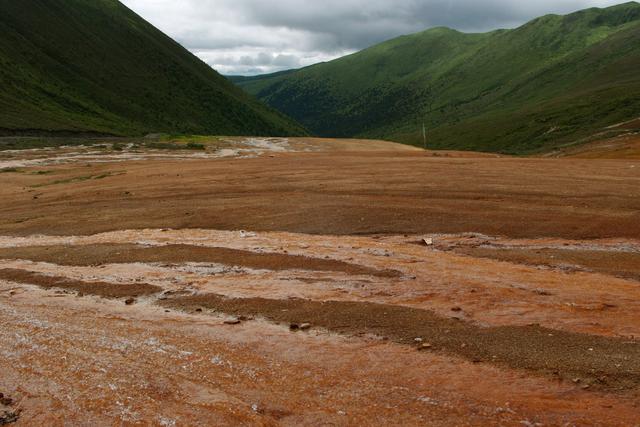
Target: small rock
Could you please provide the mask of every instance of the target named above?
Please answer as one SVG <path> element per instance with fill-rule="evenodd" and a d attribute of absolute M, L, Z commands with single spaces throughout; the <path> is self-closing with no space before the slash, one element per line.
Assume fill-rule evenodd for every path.
<path fill-rule="evenodd" d="M 224 324 L 229 325 L 236 325 L 242 323 L 240 322 L 242 321 L 237 318 L 232 318 L 227 320 L 226 321 L 225 319 Z"/>
<path fill-rule="evenodd" d="M 133 298 L 128 298 L 125 302 L 126 305 L 132 305 L 137 301 Z"/>
<path fill-rule="evenodd" d="M 0 425 L 6 425 L 17 422 L 19 418 L 19 413 L 15 412 L 12 412 L 4 411 L 2 415 L 0 415 Z"/>
<path fill-rule="evenodd" d="M 311 324 L 309 323 L 302 323 L 300 326 L 300 330 L 307 330 L 311 328 Z"/>
<path fill-rule="evenodd" d="M 433 246 L 434 244 L 434 240 L 431 238 L 427 238 L 423 239 L 424 246 Z"/>
<path fill-rule="evenodd" d="M 450 309 L 452 310 L 450 311 L 456 312 L 460 312 L 464 310 L 460 307 L 454 307 Z"/>
<path fill-rule="evenodd" d="M 199 313 L 203 312 L 203 309 L 202 308 L 198 308 L 194 311 Z"/>
<path fill-rule="evenodd" d="M 422 343 L 423 341 L 423 339 L 418 337 L 419 338 L 415 338 L 414 341 L 414 342 L 418 343 Z"/>
<path fill-rule="evenodd" d="M 292 323 L 289 325 L 289 329 L 292 331 L 296 331 L 300 329 L 300 325 L 296 323 Z"/>
<path fill-rule="evenodd" d="M 0 404 L 7 406 L 11 406 L 13 403 L 13 399 L 9 397 L 5 397 L 3 393 L 0 393 Z"/>
<path fill-rule="evenodd" d="M 424 350 L 428 350 L 432 348 L 433 346 L 429 343 L 423 343 L 417 348 L 421 351 Z"/>

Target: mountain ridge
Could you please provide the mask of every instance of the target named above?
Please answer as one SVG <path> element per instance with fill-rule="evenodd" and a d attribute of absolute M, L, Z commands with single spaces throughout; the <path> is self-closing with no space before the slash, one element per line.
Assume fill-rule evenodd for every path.
<path fill-rule="evenodd" d="M 429 147 L 504 152 L 514 154 L 551 150 L 555 145 L 581 138 L 602 127 L 640 114 L 640 78 L 629 72 L 640 65 L 640 3 L 629 2 L 607 8 L 591 8 L 565 15 L 544 15 L 512 30 L 496 30 L 485 33 L 465 33 L 441 27 L 393 39 L 330 62 L 311 66 L 280 76 L 255 77 L 247 81 L 235 81 L 244 89 L 297 120 L 319 136 L 384 138 L 416 145 L 422 144 L 421 130 L 423 121 L 429 130 Z M 587 98 L 592 108 L 584 105 Z"/>
<path fill-rule="evenodd" d="M 0 128 L 6 134 L 34 133 L 53 134 L 78 133 L 122 135 L 140 135 L 153 132 L 277 135 L 307 134 L 300 125 L 244 93 L 191 53 L 116 0 L 28 0 L 27 4 L 10 0 L 0 0 L 0 82 L 4 89 L 0 95 Z"/>

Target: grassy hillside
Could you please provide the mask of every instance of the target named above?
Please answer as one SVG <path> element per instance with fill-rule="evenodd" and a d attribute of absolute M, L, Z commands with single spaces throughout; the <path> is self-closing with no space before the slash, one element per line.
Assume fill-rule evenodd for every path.
<path fill-rule="evenodd" d="M 224 134 L 285 135 L 306 133 L 299 125 L 246 94 L 182 47 L 149 24 L 116 0 L 0 0 L 0 134 L 43 133 L 100 133 L 120 135 L 138 135 L 153 132 L 201 134 Z"/>
<path fill-rule="evenodd" d="M 564 16 L 551 15 L 538 18 L 515 30 L 500 30 L 482 34 L 465 34 L 443 27 L 392 40 L 349 56 L 282 75 L 272 75 L 235 81 L 243 88 L 323 136 L 385 138 L 412 144 L 422 144 L 421 126 L 426 121 L 430 147 L 483 150 L 511 153 L 524 153 L 552 149 L 556 146 L 585 137 L 608 125 L 640 116 L 640 4 L 633 2 L 604 9 L 590 9 Z"/>

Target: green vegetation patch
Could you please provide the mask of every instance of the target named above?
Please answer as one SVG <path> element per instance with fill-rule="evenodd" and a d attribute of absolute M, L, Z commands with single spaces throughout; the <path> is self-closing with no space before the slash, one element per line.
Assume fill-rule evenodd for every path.
<path fill-rule="evenodd" d="M 0 137 L 13 136 L 22 137 L 31 135 L 104 137 L 111 136 L 141 136 L 152 133 L 185 134 L 273 135 L 303 135 L 307 133 L 299 124 L 248 95 L 191 53 L 116 0 L 30 0 L 26 8 L 23 1 L 0 1 L 0 131 Z M 15 147 L 22 148 L 24 143 L 14 142 Z"/>
<path fill-rule="evenodd" d="M 237 84 L 275 108 L 299 121 L 314 133 L 326 137 L 379 138 L 423 146 L 422 127 L 427 127 L 427 147 L 437 149 L 460 149 L 525 154 L 552 150 L 560 145 L 587 138 L 613 124 L 640 117 L 640 4 L 631 2 L 604 9 L 589 9 L 564 16 L 550 15 L 539 18 L 513 30 L 502 30 L 481 34 L 468 34 L 445 28 L 437 28 L 392 40 L 340 59 L 294 71 L 262 76 L 233 79 Z"/>

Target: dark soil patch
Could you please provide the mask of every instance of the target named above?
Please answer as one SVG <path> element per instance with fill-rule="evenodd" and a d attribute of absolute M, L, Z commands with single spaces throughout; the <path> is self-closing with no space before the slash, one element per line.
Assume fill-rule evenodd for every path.
<path fill-rule="evenodd" d="M 326 271 L 339 272 L 355 275 L 370 275 L 380 277 L 399 277 L 403 274 L 394 270 L 381 270 L 335 260 L 274 253 L 260 253 L 226 248 L 177 245 L 150 247 L 126 244 L 100 244 L 98 245 L 73 246 L 29 247 L 0 249 L 0 259 L 25 259 L 62 265 L 86 266 L 113 263 L 131 263 L 135 262 L 150 263 L 184 263 L 188 262 L 215 263 L 276 271 L 293 270 Z"/>
<path fill-rule="evenodd" d="M 0 279 L 8 280 L 14 282 L 35 285 L 45 289 L 57 288 L 76 292 L 84 294 L 94 295 L 106 298 L 116 298 L 135 297 L 154 294 L 162 291 L 162 288 L 157 286 L 143 283 L 137 284 L 117 284 L 102 282 L 85 282 L 62 277 L 48 276 L 41 274 L 18 269 L 0 269 Z"/>
<path fill-rule="evenodd" d="M 0 415 L 0 426 L 11 424 L 17 422 L 19 419 L 19 414 L 18 412 L 10 411 L 3 411 L 2 415 Z"/>
<path fill-rule="evenodd" d="M 17 422 L 20 415 L 20 411 L 15 411 L 9 410 L 15 403 L 11 397 L 6 396 L 2 393 L 0 393 L 0 426 L 6 425 Z"/>
<path fill-rule="evenodd" d="M 478 247 L 476 248 L 457 248 L 455 252 L 476 257 L 487 258 L 527 265 L 545 266 L 553 268 L 565 268 L 569 266 L 588 271 L 592 271 L 627 279 L 640 280 L 640 253 L 628 252 L 619 252 L 584 250 L 550 249 L 522 249 L 518 248 L 500 249 L 484 248 Z"/>
<path fill-rule="evenodd" d="M 455 319 L 440 317 L 429 311 L 406 307 L 357 302 L 294 300 L 272 300 L 259 298 L 229 299 L 218 295 L 209 294 L 165 300 L 161 303 L 164 307 L 189 311 L 198 307 L 238 316 L 260 316 L 274 322 L 290 324 L 307 322 L 314 326 L 342 334 L 353 335 L 369 333 L 385 337 L 402 344 L 415 345 L 415 338 L 421 338 L 425 348 L 459 356 L 475 362 L 484 362 L 537 372 L 578 383 L 586 388 L 614 390 L 634 389 L 640 386 L 640 342 L 606 337 L 557 331 L 536 326 L 524 327 L 511 326 L 486 328 Z"/>

